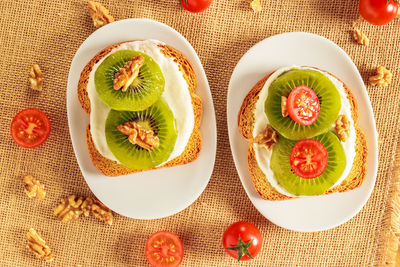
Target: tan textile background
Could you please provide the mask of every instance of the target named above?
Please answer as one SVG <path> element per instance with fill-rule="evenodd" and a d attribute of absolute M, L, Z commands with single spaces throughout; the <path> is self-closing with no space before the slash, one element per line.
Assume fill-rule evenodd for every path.
<path fill-rule="evenodd" d="M 215 169 L 207 189 L 194 204 L 180 213 L 165 219 L 146 221 L 135 220 L 116 215 L 114 225 L 109 227 L 93 218 L 84 218 L 65 224 L 56 220 L 51 211 L 60 199 L 73 193 L 86 196 L 91 194 L 79 170 L 70 141 L 67 123 L 65 95 L 69 66 L 76 50 L 94 28 L 87 12 L 87 2 L 82 0 L 62 1 L 58 0 L 2 0 L 0 4 L 0 86 L 1 90 L 0 107 L 0 266 L 41 266 L 45 264 L 27 252 L 25 235 L 30 226 L 36 228 L 48 242 L 56 257 L 51 266 L 147 266 L 143 251 L 146 239 L 153 232 L 164 229 L 177 233 L 184 243 L 185 255 L 182 266 L 239 266 L 239 265 L 222 250 L 221 237 L 225 227 L 238 220 L 247 220 L 256 224 L 262 231 L 264 238 L 262 253 L 254 260 L 240 266 L 369 266 L 384 264 L 387 243 L 383 237 L 391 227 L 383 221 L 398 139 L 399 127 L 400 79 L 399 58 L 400 19 L 387 26 L 379 27 L 362 23 L 361 27 L 371 39 L 371 46 L 367 48 L 356 44 L 351 37 L 352 22 L 358 17 L 358 0 L 293 0 L 289 1 L 261 0 L 264 7 L 261 13 L 253 14 L 247 0 L 215 1 L 208 10 L 200 14 L 192 14 L 183 10 L 177 0 L 133 0 L 103 1 L 117 20 L 134 17 L 150 18 L 168 24 L 183 34 L 197 51 L 208 76 L 216 109 L 218 133 L 218 148 Z M 394 77 L 392 85 L 387 89 L 368 87 L 376 118 L 380 136 L 383 141 L 380 150 L 380 166 L 376 186 L 371 198 L 361 212 L 346 224 L 331 230 L 317 233 L 299 233 L 285 230 L 270 223 L 252 206 L 241 186 L 230 152 L 226 121 L 226 96 L 230 76 L 240 57 L 257 42 L 272 35 L 290 31 L 306 31 L 322 35 L 337 43 L 351 56 L 366 81 L 378 64 L 383 64 L 392 70 Z M 52 133 L 44 145 L 33 150 L 23 149 L 13 143 L 9 133 L 9 126 L 12 118 L 20 109 L 37 106 L 48 114 L 52 123 Z M 31 174 L 39 178 L 46 186 L 48 194 L 45 201 L 29 200 L 23 192 L 22 176 Z M 37 62 L 45 74 L 44 91 L 40 93 L 30 91 L 27 80 L 28 69 Z"/>

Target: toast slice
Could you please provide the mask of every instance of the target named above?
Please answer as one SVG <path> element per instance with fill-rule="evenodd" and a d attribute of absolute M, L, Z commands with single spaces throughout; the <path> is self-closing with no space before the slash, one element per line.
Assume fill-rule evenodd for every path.
<path fill-rule="evenodd" d="M 197 82 L 195 72 L 189 60 L 179 51 L 167 45 L 161 45 L 160 43 L 159 47 L 161 51 L 166 57 L 173 58 L 174 61 L 179 64 L 179 68 L 182 73 L 184 78 L 188 84 L 188 89 L 190 92 L 195 120 L 194 127 L 188 142 L 183 153 L 179 156 L 153 169 L 157 169 L 165 167 L 170 167 L 189 163 L 197 159 L 200 153 L 202 142 L 202 137 L 199 129 L 202 117 L 202 101 L 195 93 Z M 130 169 L 123 165 L 102 156 L 96 148 L 91 135 L 89 124 L 86 130 L 86 138 L 90 156 L 95 167 L 102 173 L 107 176 L 119 176 L 143 171 L 147 170 L 136 170 Z M 84 68 L 81 73 L 77 91 L 80 103 L 85 112 L 90 115 L 90 101 L 86 89 L 90 73 L 94 65 L 98 62 L 115 48 L 126 42 L 122 42 L 108 47 L 96 54 L 93 58 Z"/>
<path fill-rule="evenodd" d="M 261 197 L 266 200 L 286 200 L 294 198 L 282 194 L 272 187 L 267 178 L 260 168 L 256 160 L 253 145 L 253 139 L 252 134 L 255 121 L 254 114 L 254 110 L 261 90 L 271 74 L 269 74 L 258 82 L 250 91 L 246 96 L 243 102 L 238 115 L 238 127 L 241 134 L 249 143 L 248 150 L 248 167 L 254 187 Z M 349 101 L 351 106 L 352 117 L 356 131 L 356 155 L 350 173 L 342 182 L 325 193 L 326 194 L 337 192 L 344 192 L 355 189 L 361 185 L 365 178 L 366 174 L 366 170 L 368 150 L 366 137 L 364 132 L 357 126 L 358 118 L 358 107 L 354 96 L 346 84 L 341 81 L 333 75 L 325 71 L 324 72 L 334 77 L 343 83 Z"/>

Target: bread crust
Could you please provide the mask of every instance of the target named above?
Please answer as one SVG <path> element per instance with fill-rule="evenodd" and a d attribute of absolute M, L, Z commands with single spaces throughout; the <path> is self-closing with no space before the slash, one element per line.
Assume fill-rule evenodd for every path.
<path fill-rule="evenodd" d="M 159 47 L 161 51 L 166 57 L 173 58 L 175 62 L 179 64 L 179 68 L 182 73 L 184 78 L 188 84 L 188 89 L 190 93 L 194 113 L 195 121 L 193 130 L 184 151 L 181 155 L 166 163 L 151 169 L 157 169 L 165 167 L 169 167 L 186 164 L 196 160 L 200 153 L 202 144 L 202 137 L 199 129 L 202 118 L 203 111 L 201 98 L 195 94 L 197 83 L 195 72 L 189 60 L 179 51 L 167 45 L 160 44 Z M 150 169 L 138 170 L 130 169 L 123 165 L 102 156 L 96 148 L 91 135 L 89 124 L 86 130 L 86 139 L 91 160 L 96 168 L 102 173 L 107 176 L 118 176 L 145 171 Z M 77 90 L 78 98 L 82 107 L 87 114 L 90 115 L 90 100 L 86 89 L 90 73 L 92 70 L 94 65 L 98 62 L 115 48 L 126 42 L 122 42 L 117 44 L 107 47 L 96 54 L 82 70 Z"/>
<path fill-rule="evenodd" d="M 259 94 L 264 86 L 265 83 L 272 73 L 266 76 L 258 82 L 256 84 L 249 92 L 246 96 L 243 102 L 238 115 L 238 126 L 240 134 L 249 142 L 248 151 L 248 167 L 253 184 L 259 195 L 264 199 L 273 201 L 276 200 L 286 200 L 296 198 L 284 195 L 278 192 L 269 182 L 267 178 L 260 168 L 255 157 L 255 152 L 253 146 L 252 135 L 255 121 L 254 114 L 255 106 L 259 98 Z M 337 192 L 344 192 L 355 189 L 361 185 L 365 178 L 366 174 L 367 157 L 368 153 L 367 140 L 364 132 L 357 126 L 358 118 L 358 106 L 353 94 L 346 84 L 330 73 L 322 70 L 320 70 L 336 78 L 343 84 L 351 107 L 352 117 L 356 131 L 356 155 L 349 175 L 338 185 L 323 194 L 329 194 Z"/>

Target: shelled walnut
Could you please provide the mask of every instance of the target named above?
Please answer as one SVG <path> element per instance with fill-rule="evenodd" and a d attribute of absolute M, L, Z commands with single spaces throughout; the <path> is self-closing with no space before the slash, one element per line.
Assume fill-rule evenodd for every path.
<path fill-rule="evenodd" d="M 277 142 L 279 137 L 277 131 L 272 128 L 271 125 L 267 124 L 266 128 L 259 134 L 256 137 L 254 141 L 258 144 L 267 148 L 268 150 L 272 148 L 273 145 Z"/>
<path fill-rule="evenodd" d="M 259 12 L 263 9 L 262 8 L 260 0 L 252 0 L 250 4 L 250 6 L 253 10 L 255 12 Z"/>
<path fill-rule="evenodd" d="M 387 69 L 383 66 L 379 65 L 381 66 L 378 66 L 376 72 L 378 73 L 374 76 L 371 76 L 369 79 L 370 84 L 374 86 L 376 86 L 387 87 L 391 82 L 392 77 L 392 73 Z"/>
<path fill-rule="evenodd" d="M 42 91 L 43 78 L 43 74 L 39 66 L 40 65 L 35 64 L 31 67 L 29 75 L 30 76 L 29 79 L 30 85 L 33 90 Z"/>
<path fill-rule="evenodd" d="M 158 135 L 157 137 L 152 130 L 147 129 L 135 122 L 126 122 L 126 123 L 122 125 L 122 124 L 117 126 L 117 129 L 122 133 L 129 136 L 128 139 L 130 143 L 139 145 L 141 147 L 150 151 L 154 151 L 152 150 L 160 146 Z"/>
<path fill-rule="evenodd" d="M 94 201 L 93 202 L 93 198 L 89 197 L 87 197 L 83 202 L 81 206 L 82 211 L 84 215 L 84 216 L 88 217 L 90 214 L 92 206 Z"/>
<path fill-rule="evenodd" d="M 287 103 L 287 97 L 283 96 L 281 96 L 281 112 L 283 117 L 287 117 L 288 116 Z"/>
<path fill-rule="evenodd" d="M 366 46 L 369 46 L 370 42 L 369 38 L 358 28 L 355 27 L 354 30 L 353 36 L 355 40 L 356 40 L 358 44 Z"/>
<path fill-rule="evenodd" d="M 93 1 L 89 1 L 88 3 L 89 13 L 93 21 L 94 26 L 98 28 L 112 22 L 114 22 L 114 19 L 110 14 L 109 10 L 104 7 L 101 3 Z"/>
<path fill-rule="evenodd" d="M 94 216 L 102 221 L 108 225 L 112 225 L 113 219 L 112 211 L 97 199 L 95 198 L 87 197 L 89 198 L 86 198 L 81 207 L 85 216 L 90 216 L 88 215 L 93 214 Z"/>
<path fill-rule="evenodd" d="M 113 82 L 113 86 L 114 90 L 119 90 L 121 89 L 124 93 L 132 83 L 135 80 L 139 73 L 139 70 L 144 63 L 145 59 L 143 56 L 135 56 L 125 63 L 123 67 L 118 70 L 118 71 L 115 75 Z"/>
<path fill-rule="evenodd" d="M 24 191 L 30 199 L 31 198 L 37 197 L 37 198 L 42 200 L 45 198 L 46 194 L 44 187 L 44 185 L 40 184 L 39 180 L 35 179 L 33 176 L 29 175 L 28 175 L 24 177 L 25 186 Z"/>
<path fill-rule="evenodd" d="M 91 211 L 94 216 L 102 221 L 108 225 L 112 225 L 113 219 L 112 211 L 108 208 L 102 203 L 96 199 L 93 199 L 93 203 L 91 206 Z"/>
<path fill-rule="evenodd" d="M 74 195 L 72 195 L 67 198 L 61 200 L 61 204 L 55 208 L 54 213 L 60 221 L 67 222 L 71 220 L 76 219 L 82 214 L 87 217 L 91 214 L 105 223 L 112 226 L 113 218 L 112 211 L 108 208 L 96 198 L 88 197 L 85 200 L 81 197 L 77 197 Z"/>
<path fill-rule="evenodd" d="M 58 205 L 54 210 L 54 215 L 56 215 L 58 220 L 63 221 L 61 222 L 66 222 L 77 219 L 83 212 L 81 208 L 84 199 L 81 197 L 77 197 L 74 195 L 72 195 L 67 198 L 61 200 L 61 204 Z"/>
<path fill-rule="evenodd" d="M 28 245 L 27 246 L 28 250 L 34 254 L 37 258 L 39 258 L 43 259 L 48 262 L 52 261 L 54 258 L 54 256 L 49 247 L 46 243 L 44 239 L 37 233 L 35 229 L 31 228 L 30 228 L 27 234 Z"/>
<path fill-rule="evenodd" d="M 350 123 L 346 115 L 339 115 L 336 121 L 335 125 L 335 129 L 340 140 L 344 142 L 345 141 L 346 141 L 349 136 L 350 132 Z"/>

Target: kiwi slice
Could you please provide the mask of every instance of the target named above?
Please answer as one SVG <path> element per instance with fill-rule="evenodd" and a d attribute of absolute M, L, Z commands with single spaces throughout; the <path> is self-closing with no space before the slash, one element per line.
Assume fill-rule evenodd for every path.
<path fill-rule="evenodd" d="M 318 71 L 307 69 L 293 69 L 284 73 L 274 80 L 269 88 L 268 95 L 265 105 L 265 112 L 272 127 L 285 137 L 292 140 L 297 140 L 309 138 L 323 133 L 327 131 L 335 121 L 339 113 L 341 106 L 341 102 L 340 95 L 336 87 L 328 77 Z M 314 90 L 320 101 L 320 109 L 318 118 L 313 124 L 306 126 L 298 124 L 289 117 L 283 117 L 281 111 L 281 97 L 284 96 L 288 97 L 289 93 L 295 88 L 300 85 L 304 85 L 309 87 Z"/>
<path fill-rule="evenodd" d="M 95 73 L 95 85 L 99 97 L 106 105 L 115 110 L 123 110 L 134 111 L 145 110 L 156 102 L 164 91 L 165 81 L 162 71 L 156 62 L 149 56 L 140 52 L 129 50 L 120 50 L 110 55 L 100 64 Z M 113 89 L 113 82 L 115 74 L 128 61 L 135 56 L 143 56 L 145 60 L 144 64 L 140 67 L 139 72 L 137 77 L 125 92 Z"/>
<path fill-rule="evenodd" d="M 342 146 L 337 136 L 330 131 L 312 138 L 321 142 L 327 150 L 328 156 L 328 163 L 326 169 L 321 175 L 311 179 L 306 179 L 296 175 L 291 169 L 290 160 L 290 155 L 293 147 L 297 142 L 280 136 L 279 141 L 274 145 L 271 157 L 271 168 L 278 183 L 281 186 L 288 191 L 288 192 L 297 196 L 316 195 L 322 194 L 335 184 L 342 174 L 346 165 L 346 157 Z"/>
<path fill-rule="evenodd" d="M 106 140 L 109 148 L 116 158 L 125 166 L 132 169 L 150 169 L 166 161 L 169 157 L 174 148 L 177 136 L 175 125 L 175 121 L 172 112 L 166 103 L 160 99 L 148 109 L 141 111 L 121 111 L 111 110 L 107 116 L 105 130 Z M 117 128 L 118 125 L 123 124 L 129 121 L 136 122 L 140 125 L 146 128 L 154 131 L 154 135 L 158 136 L 160 145 L 151 151 L 143 148 L 136 144 L 129 143 L 128 136 L 120 132 Z"/>

